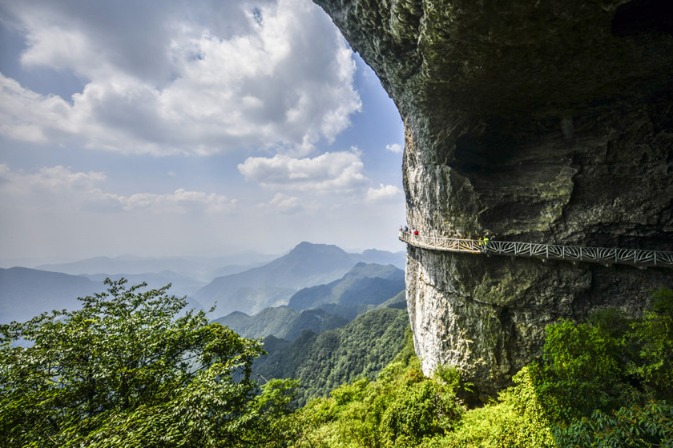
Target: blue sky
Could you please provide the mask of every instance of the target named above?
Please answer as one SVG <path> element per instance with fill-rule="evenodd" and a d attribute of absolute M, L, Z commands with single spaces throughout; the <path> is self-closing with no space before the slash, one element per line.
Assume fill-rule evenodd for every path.
<path fill-rule="evenodd" d="M 404 217 L 401 169 L 403 130 L 399 114 L 372 71 L 353 53 L 324 12 L 309 0 L 187 0 L 183 1 L 109 0 L 0 0 L 0 256 L 2 264 L 130 254 L 150 256 L 187 255 L 213 256 L 245 249 L 280 254 L 302 241 L 336 244 L 351 251 L 372 248 L 403 250 L 395 234 Z"/>

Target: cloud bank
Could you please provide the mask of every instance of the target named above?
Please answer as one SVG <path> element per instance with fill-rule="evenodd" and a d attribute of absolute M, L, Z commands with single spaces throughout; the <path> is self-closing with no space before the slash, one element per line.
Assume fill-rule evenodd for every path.
<path fill-rule="evenodd" d="M 79 211 L 100 212 L 130 212 L 143 211 L 158 214 L 226 214 L 235 210 L 237 201 L 218 194 L 178 189 L 170 193 L 135 193 L 128 196 L 103 190 L 102 185 L 108 177 L 102 172 L 77 172 L 61 165 L 42 168 L 35 172 L 27 173 L 13 170 L 5 164 L 0 164 L 0 198 L 2 202 L 2 209 L 7 213 L 14 209 L 23 207 L 27 204 L 31 204 L 34 211 L 42 212 L 48 209 L 59 209 L 66 208 Z"/>
<path fill-rule="evenodd" d="M 56 92 L 37 92 L 0 73 L 0 133 L 12 139 L 39 143 L 75 140 L 85 147 L 128 153 L 171 154 L 214 154 L 240 148 L 272 147 L 296 155 L 308 155 L 321 139 L 331 141 L 350 124 L 350 115 L 361 109 L 361 101 L 353 86 L 355 66 L 350 49 L 319 8 L 307 0 L 201 2 L 197 4 L 175 1 L 158 3 L 142 1 L 109 2 L 28 0 L 19 2 L 7 1 L 0 3 L 28 44 L 20 59 L 24 67 L 71 73 L 83 81 L 82 90 L 67 98 Z"/>
<path fill-rule="evenodd" d="M 313 158 L 294 158 L 280 154 L 271 158 L 253 157 L 246 159 L 244 163 L 238 165 L 239 172 L 249 181 L 254 181 L 265 187 L 317 192 L 329 192 L 334 193 L 352 191 L 361 186 L 367 179 L 364 173 L 364 165 L 357 150 L 349 152 L 343 152 L 325 153 Z"/>

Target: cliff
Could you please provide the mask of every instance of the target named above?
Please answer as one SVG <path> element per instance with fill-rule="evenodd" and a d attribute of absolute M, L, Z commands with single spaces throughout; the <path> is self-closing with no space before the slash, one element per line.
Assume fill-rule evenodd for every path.
<path fill-rule="evenodd" d="M 374 69 L 398 107 L 405 124 L 405 151 L 403 167 L 408 223 L 427 235 L 476 238 L 490 230 L 500 239 L 578 245 L 673 250 L 673 4 L 668 0 L 345 0 L 313 0 L 329 14 L 354 49 Z M 417 351 L 427 375 L 439 364 L 455 364 L 486 395 L 507 384 L 511 375 L 539 352 L 546 324 L 562 317 L 581 319 L 594 309 L 614 305 L 637 315 L 645 305 L 650 289 L 673 285 L 673 271 L 664 269 L 639 270 L 629 266 L 604 266 L 443 253 L 409 248 L 406 273 L 408 306 Z"/>

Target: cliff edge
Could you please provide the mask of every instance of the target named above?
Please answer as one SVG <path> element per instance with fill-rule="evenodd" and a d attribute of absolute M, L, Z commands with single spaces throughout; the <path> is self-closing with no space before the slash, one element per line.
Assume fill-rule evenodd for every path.
<path fill-rule="evenodd" d="M 405 151 L 403 167 L 408 223 L 426 235 L 477 238 L 488 231 L 505 240 L 592 246 L 673 250 L 673 4 L 668 0 L 356 0 L 313 0 L 329 14 L 354 49 L 374 69 L 397 106 L 405 124 Z M 612 305 L 637 315 L 646 304 L 650 289 L 673 285 L 673 272 L 669 269 L 640 270 L 626 266 L 603 266 L 434 252 L 409 247 L 406 273 L 408 306 L 417 350 L 427 375 L 439 364 L 457 365 L 482 393 L 491 394 L 508 383 L 512 374 L 539 353 L 545 325 L 561 317 L 584 318 L 591 310 Z"/>

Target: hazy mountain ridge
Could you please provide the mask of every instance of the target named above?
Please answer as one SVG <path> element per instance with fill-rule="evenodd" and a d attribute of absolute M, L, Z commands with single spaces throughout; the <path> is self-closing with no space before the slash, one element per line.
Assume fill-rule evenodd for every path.
<path fill-rule="evenodd" d="M 19 321 L 25 321 L 46 311 L 65 309 L 75 309 L 79 307 L 78 297 L 83 297 L 102 290 L 102 283 L 95 282 L 85 277 L 20 267 L 6 269 L 0 267 L 0 323 L 7 323 L 14 320 Z"/>
<path fill-rule="evenodd" d="M 129 255 L 116 257 L 97 257 L 71 262 L 36 265 L 35 269 L 47 271 L 60 272 L 75 275 L 136 275 L 169 271 L 205 283 L 220 275 L 230 274 L 243 271 L 267 262 L 278 256 L 251 252 L 244 252 L 218 257 L 142 257 Z"/>
<path fill-rule="evenodd" d="M 317 332 L 339 327 L 354 319 L 357 315 L 394 298 L 404 291 L 404 272 L 393 265 L 367 264 L 360 262 L 338 280 L 326 284 L 301 289 L 291 297 L 289 306 L 268 307 L 253 315 L 236 311 L 216 320 L 246 337 L 259 338 L 270 336 L 292 340 L 306 330 Z"/>
<path fill-rule="evenodd" d="M 264 338 L 270 336 L 289 341 L 296 339 L 305 331 L 318 333 L 340 327 L 348 323 L 347 319 L 321 309 L 298 311 L 285 306 L 268 308 L 252 316 L 239 312 L 232 313 L 215 321 L 230 328 L 242 336 L 250 338 Z"/>
<path fill-rule="evenodd" d="M 259 267 L 235 274 L 217 278 L 197 292 L 193 297 L 207 308 L 217 303 L 216 312 L 220 317 L 236 311 L 241 311 L 247 314 L 254 314 L 266 308 L 287 305 L 292 295 L 300 289 L 329 283 L 339 279 L 352 269 L 357 263 L 371 259 L 398 259 L 399 255 L 381 251 L 366 251 L 361 254 L 350 254 L 336 246 L 302 242 L 285 255 Z"/>
<path fill-rule="evenodd" d="M 297 310 L 311 309 L 324 305 L 337 305 L 348 308 L 370 305 L 377 305 L 394 296 L 404 289 L 404 271 L 392 265 L 383 266 L 378 264 L 360 262 L 340 279 L 325 285 L 321 285 L 302 289 L 293 295 L 290 299 L 288 306 Z"/>
<path fill-rule="evenodd" d="M 117 280 L 123 277 L 131 284 L 147 283 L 150 288 L 158 289 L 170 283 L 171 287 L 168 292 L 179 297 L 191 295 L 206 284 L 205 282 L 196 280 L 190 277 L 171 271 L 166 270 L 159 272 L 148 272 L 137 274 L 88 274 L 83 275 L 101 285 L 106 278 L 110 278 L 113 280 Z"/>
<path fill-rule="evenodd" d="M 372 250 L 366 251 L 362 254 L 349 254 L 336 246 L 301 243 L 288 253 L 265 264 L 237 272 L 244 269 L 240 263 L 226 266 L 210 266 L 211 272 L 234 269 L 235 273 L 217 278 L 215 282 L 204 286 L 205 282 L 189 274 L 203 269 L 201 262 L 205 258 L 170 258 L 160 259 L 137 257 L 120 257 L 113 259 L 102 257 L 72 263 L 45 265 L 41 266 L 51 269 L 63 269 L 80 275 L 29 268 L 16 268 L 2 269 L 0 276 L 0 322 L 29 319 L 41 313 L 55 309 L 78 307 L 79 303 L 76 298 L 104 291 L 103 280 L 108 277 L 115 279 L 126 277 L 131 285 L 147 281 L 149 288 L 160 288 L 171 282 L 170 294 L 187 297 L 190 306 L 208 309 L 217 300 L 220 304 L 216 310 L 216 316 L 239 310 L 246 311 L 250 314 L 273 305 L 286 305 L 292 294 L 305 286 L 331 282 L 339 278 L 362 259 L 373 258 L 379 260 L 395 259 L 404 254 Z M 188 267 L 192 259 L 198 264 L 190 267 L 185 272 L 168 269 L 153 271 L 137 271 L 148 267 L 148 263 L 155 267 L 166 267 L 165 263 Z M 226 291 L 224 298 L 206 294 L 209 290 Z M 265 257 L 259 254 L 246 254 L 241 262 L 251 261 L 251 257 Z M 237 261 L 232 255 L 219 258 L 233 264 Z M 314 313 L 304 315 L 303 319 L 311 320 L 320 317 Z M 196 291 L 213 300 L 201 302 Z M 107 266 L 111 271 L 100 271 Z M 157 259 L 165 264 L 156 264 Z"/>
<path fill-rule="evenodd" d="M 216 321 L 231 328 L 241 335 L 252 338 L 262 338 L 268 355 L 258 359 L 253 366 L 253 372 L 266 380 L 274 378 L 295 378 L 301 381 L 300 402 L 312 397 L 326 394 L 330 389 L 363 376 L 373 379 L 378 373 L 395 355 L 403 344 L 405 329 L 409 326 L 404 288 L 404 272 L 396 266 L 358 263 L 337 281 L 302 289 L 295 294 L 291 301 L 295 305 L 267 308 L 251 316 L 241 312 L 234 312 Z"/>

